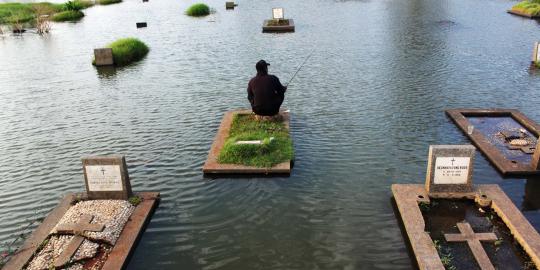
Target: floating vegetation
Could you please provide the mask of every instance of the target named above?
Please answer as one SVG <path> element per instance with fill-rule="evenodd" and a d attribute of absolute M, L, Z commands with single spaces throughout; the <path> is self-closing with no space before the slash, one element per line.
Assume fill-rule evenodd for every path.
<path fill-rule="evenodd" d="M 210 14 L 210 10 L 209 6 L 203 3 L 198 3 L 191 6 L 186 10 L 186 14 L 190 16 L 200 17 L 201 16 L 205 16 Z"/>
<path fill-rule="evenodd" d="M 539 16 L 540 14 L 540 0 L 527 0 L 520 2 L 512 7 L 511 10 L 520 13 L 526 14 L 530 16 Z"/>

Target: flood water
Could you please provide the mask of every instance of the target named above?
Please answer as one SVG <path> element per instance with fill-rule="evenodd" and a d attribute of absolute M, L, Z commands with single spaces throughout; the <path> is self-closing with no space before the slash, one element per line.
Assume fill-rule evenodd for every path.
<path fill-rule="evenodd" d="M 536 21 L 513 16 L 505 13 L 515 2 L 507 0 L 394 0 L 337 1 L 325 0 L 239 0 L 235 11 L 225 11 L 224 1 L 208 0 L 217 13 L 205 18 L 191 18 L 182 14 L 192 1 L 152 0 L 147 3 L 127 0 L 120 4 L 86 9 L 86 17 L 78 23 L 53 24 L 52 34 L 44 38 L 31 33 L 0 38 L 0 242 L 11 242 L 19 233 L 33 230 L 37 225 L 22 230 L 33 219 L 44 216 L 56 205 L 63 194 L 85 189 L 80 158 L 87 155 L 126 154 L 134 191 L 161 191 L 162 200 L 131 260 L 128 269 L 409 269 L 413 267 L 392 206 L 390 186 L 394 183 L 424 183 L 429 144 L 462 144 L 471 143 L 444 114 L 443 109 L 462 107 L 502 107 L 519 109 L 534 121 L 540 121 L 539 75 L 529 71 L 529 63 L 540 25 Z M 280 178 L 216 179 L 204 178 L 200 171 L 225 110 L 247 107 L 246 88 L 257 60 L 264 59 L 271 63 L 270 71 L 286 82 L 310 51 L 314 54 L 289 87 L 284 106 L 291 110 L 291 126 L 296 158 L 292 176 Z M 539 179 L 503 179 L 478 151 L 474 175 L 475 183 L 498 183 L 538 231 L 540 227 Z M 129 35 L 145 41 L 152 50 L 142 62 L 111 72 L 99 72 L 91 65 L 92 49 Z M 262 20 L 271 17 L 271 7 L 284 7 L 286 16 L 295 20 L 296 34 L 261 34 Z M 135 22 L 148 21 L 148 28 L 136 30 Z"/>

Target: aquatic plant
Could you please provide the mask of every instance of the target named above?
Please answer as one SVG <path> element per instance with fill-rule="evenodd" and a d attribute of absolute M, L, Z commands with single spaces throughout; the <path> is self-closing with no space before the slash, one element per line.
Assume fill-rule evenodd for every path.
<path fill-rule="evenodd" d="M 141 41 L 135 38 L 122 38 L 124 39 L 119 39 L 112 43 L 106 46 L 112 49 L 114 64 L 118 66 L 122 66 L 143 59 L 149 51 L 148 46 Z M 95 64 L 95 60 L 93 60 L 91 64 Z"/>
<path fill-rule="evenodd" d="M 122 0 L 98 0 L 98 3 L 101 5 L 107 5 L 114 4 L 122 2 Z"/>
<path fill-rule="evenodd" d="M 143 199 L 141 197 L 137 196 L 133 196 L 128 199 L 129 203 L 136 207 L 138 205 L 142 202 Z"/>
<path fill-rule="evenodd" d="M 85 16 L 83 12 L 82 11 L 74 10 L 67 10 L 55 14 L 53 15 L 52 20 L 56 22 L 71 21 L 76 21 L 80 19 Z"/>
<path fill-rule="evenodd" d="M 288 161 L 293 159 L 293 148 L 291 139 L 288 131 L 283 122 L 279 121 L 259 121 L 255 120 L 254 115 L 247 115 L 235 115 L 232 124 L 228 138 L 218 157 L 218 163 L 235 164 L 239 164 L 258 167 L 271 167 L 277 164 Z M 262 140 L 262 144 L 236 144 L 236 142 L 243 140 Z M 275 139 L 270 140 L 271 136 Z"/>
<path fill-rule="evenodd" d="M 540 15 L 540 0 L 526 0 L 521 2 L 520 2 L 512 7 L 511 10 L 527 14 L 533 16 L 535 16 Z"/>
<path fill-rule="evenodd" d="M 8 24 L 17 25 L 27 23 L 33 26 L 37 23 L 37 19 L 41 16 L 53 16 L 66 11 L 78 11 L 93 6 L 92 2 L 84 0 L 75 0 L 60 4 L 46 2 L 32 3 L 0 3 L 0 24 Z M 73 20 L 82 17 L 80 13 L 65 13 L 57 16 L 57 21 Z"/>
<path fill-rule="evenodd" d="M 190 16 L 194 16 L 196 17 L 209 15 L 210 13 L 210 7 L 203 3 L 196 3 L 198 4 L 194 4 L 191 6 L 186 10 L 186 14 Z"/>

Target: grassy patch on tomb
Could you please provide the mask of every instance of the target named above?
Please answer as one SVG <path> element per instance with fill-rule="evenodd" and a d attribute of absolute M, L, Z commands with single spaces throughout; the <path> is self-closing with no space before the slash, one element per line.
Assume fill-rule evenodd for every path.
<path fill-rule="evenodd" d="M 114 64 L 118 66 L 123 66 L 133 62 L 141 60 L 150 51 L 147 45 L 141 41 L 135 38 L 123 38 L 109 44 L 107 47 L 112 49 Z M 92 64 L 95 64 L 95 58 L 92 62 Z"/>
<path fill-rule="evenodd" d="M 76 21 L 84 17 L 84 13 L 80 11 L 72 10 L 67 10 L 69 11 L 65 11 L 57 13 L 53 15 L 52 20 L 56 22 L 72 21 Z"/>
<path fill-rule="evenodd" d="M 209 15 L 210 14 L 210 10 L 209 6 L 203 3 L 198 3 L 191 6 L 186 10 L 186 14 L 190 16 L 194 16 L 196 17 Z"/>
<path fill-rule="evenodd" d="M 533 16 L 535 16 L 540 15 L 540 0 L 526 0 L 521 2 L 520 2 L 512 7 L 511 10 L 527 14 Z"/>
<path fill-rule="evenodd" d="M 101 5 L 107 5 L 114 4 L 122 2 L 122 0 L 98 0 L 98 3 Z"/>
<path fill-rule="evenodd" d="M 256 121 L 253 114 L 237 114 L 234 117 L 228 138 L 218 157 L 218 162 L 228 164 L 238 164 L 259 167 L 271 167 L 277 164 L 288 161 L 293 159 L 293 150 L 292 141 L 289 135 L 289 132 L 284 123 L 280 121 Z M 244 141 L 246 140 L 263 140 L 263 143 L 258 145 L 250 144 L 234 144 L 238 141 Z M 275 139 L 270 140 L 271 136 Z"/>
<path fill-rule="evenodd" d="M 268 25 L 269 26 L 286 26 L 290 24 L 288 19 L 280 19 L 278 20 L 269 20 Z"/>

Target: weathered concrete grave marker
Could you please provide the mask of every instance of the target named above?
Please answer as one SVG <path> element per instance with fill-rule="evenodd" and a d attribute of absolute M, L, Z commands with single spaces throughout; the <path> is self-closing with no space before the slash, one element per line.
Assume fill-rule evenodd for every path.
<path fill-rule="evenodd" d="M 84 175 L 88 197 L 90 199 L 117 199 L 126 200 L 133 195 L 132 194 L 130 182 L 126 162 L 124 156 L 104 156 L 100 157 L 87 157 L 82 159 Z"/>
<path fill-rule="evenodd" d="M 538 63 L 540 62 L 540 42 L 535 42 L 533 49 L 532 62 L 533 64 Z"/>
<path fill-rule="evenodd" d="M 56 268 L 60 268 L 69 262 L 79 247 L 85 239 L 82 235 L 85 231 L 91 231 L 98 232 L 104 230 L 104 225 L 100 224 L 90 224 L 94 216 L 88 215 L 82 215 L 78 223 L 74 224 L 62 224 L 57 227 L 57 232 L 61 234 L 72 234 L 73 238 L 68 245 L 62 252 L 59 257 L 55 260 L 54 265 Z"/>
<path fill-rule="evenodd" d="M 136 25 L 137 28 L 142 28 L 147 27 L 147 23 L 145 22 L 137 22 Z"/>
<path fill-rule="evenodd" d="M 445 234 L 444 237 L 447 242 L 467 242 L 467 243 L 480 267 L 483 270 L 495 270 L 495 269 L 490 260 L 480 241 L 494 241 L 498 240 L 497 236 L 493 233 L 475 233 L 469 223 L 465 222 L 456 224 L 461 234 Z"/>
<path fill-rule="evenodd" d="M 233 2 L 226 2 L 225 5 L 226 9 L 233 9 L 238 5 Z"/>
<path fill-rule="evenodd" d="M 94 49 L 95 63 L 96 66 L 102 66 L 113 65 L 114 61 L 113 57 L 112 50 L 111 48 L 97 48 L 99 49 Z"/>
<path fill-rule="evenodd" d="M 463 193 L 472 192 L 472 177 L 475 152 L 475 147 L 471 145 L 432 145 L 429 149 L 428 165 L 426 177 L 426 189 L 430 194 L 435 193 Z"/>
<path fill-rule="evenodd" d="M 272 8 L 272 19 L 268 20 L 264 20 L 263 25 L 263 33 L 274 32 L 294 32 L 295 28 L 293 19 L 285 19 L 284 14 L 284 9 L 282 8 Z"/>

